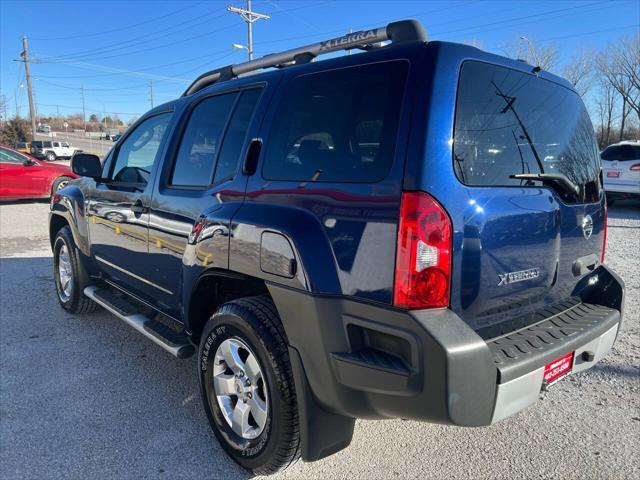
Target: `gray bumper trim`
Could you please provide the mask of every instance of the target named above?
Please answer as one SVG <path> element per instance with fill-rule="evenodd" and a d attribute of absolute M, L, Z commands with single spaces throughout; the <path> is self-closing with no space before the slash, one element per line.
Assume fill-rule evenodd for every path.
<path fill-rule="evenodd" d="M 491 423 L 495 423 L 512 415 L 535 403 L 539 396 L 542 386 L 544 366 L 531 372 L 502 384 L 498 385 Z M 604 333 L 575 350 L 574 364 L 570 373 L 576 373 L 592 367 L 606 355 L 611 349 L 615 340 L 619 324 L 617 324 Z M 593 361 L 587 362 L 581 358 L 584 351 L 594 352 L 595 356 Z"/>

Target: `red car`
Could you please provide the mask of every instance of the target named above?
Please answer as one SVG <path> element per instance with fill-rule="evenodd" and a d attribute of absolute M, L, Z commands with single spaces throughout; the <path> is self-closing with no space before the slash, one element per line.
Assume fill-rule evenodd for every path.
<path fill-rule="evenodd" d="M 64 187 L 71 179 L 78 178 L 67 165 L 44 163 L 27 154 L 19 152 L 13 148 L 0 144 L 0 200 L 9 200 L 39 198 L 49 198 L 52 193 Z"/>

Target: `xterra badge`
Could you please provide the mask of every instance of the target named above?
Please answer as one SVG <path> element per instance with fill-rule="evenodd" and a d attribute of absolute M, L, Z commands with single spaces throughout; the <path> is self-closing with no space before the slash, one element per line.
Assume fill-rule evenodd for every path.
<path fill-rule="evenodd" d="M 538 278 L 540 273 L 538 268 L 534 268 L 526 270 L 506 273 L 498 275 L 500 279 L 499 286 L 506 285 L 519 282 L 536 278 Z"/>

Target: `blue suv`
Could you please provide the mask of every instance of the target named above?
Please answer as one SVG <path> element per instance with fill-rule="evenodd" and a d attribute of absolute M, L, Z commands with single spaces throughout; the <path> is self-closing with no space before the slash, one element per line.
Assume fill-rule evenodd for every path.
<path fill-rule="evenodd" d="M 240 465 L 262 475 L 276 472 L 300 458 L 309 462 L 333 454 L 349 445 L 356 418 L 404 418 L 462 426 L 492 425 L 534 403 L 542 391 L 564 376 L 590 368 L 612 349 L 622 318 L 624 285 L 605 264 L 606 207 L 600 163 L 593 128 L 582 100 L 567 82 L 532 65 L 490 54 L 465 45 L 427 41 L 421 25 L 414 21 L 402 21 L 215 70 L 199 77 L 179 99 L 152 109 L 127 130 L 102 162 L 95 155 L 75 154 L 72 167 L 81 177 L 53 196 L 49 221 L 56 287 L 61 306 L 69 312 L 87 313 L 101 306 L 180 359 L 195 354 L 204 410 L 221 445 Z M 356 49 L 364 52 L 315 62 L 321 54 Z"/>

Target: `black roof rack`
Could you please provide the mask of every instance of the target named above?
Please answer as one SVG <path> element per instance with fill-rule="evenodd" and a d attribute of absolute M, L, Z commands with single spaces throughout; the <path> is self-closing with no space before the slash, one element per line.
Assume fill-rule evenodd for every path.
<path fill-rule="evenodd" d="M 190 95 L 217 82 L 231 79 L 245 73 L 271 67 L 279 67 L 294 64 L 307 63 L 317 56 L 337 51 L 361 48 L 367 49 L 389 39 L 394 44 L 410 42 L 427 41 L 427 36 L 421 24 L 416 20 L 404 20 L 390 23 L 385 27 L 377 28 L 350 33 L 343 36 L 288 50 L 283 52 L 267 55 L 261 58 L 238 64 L 230 65 L 205 73 L 196 79 L 183 94 L 183 96 Z"/>

